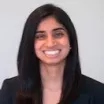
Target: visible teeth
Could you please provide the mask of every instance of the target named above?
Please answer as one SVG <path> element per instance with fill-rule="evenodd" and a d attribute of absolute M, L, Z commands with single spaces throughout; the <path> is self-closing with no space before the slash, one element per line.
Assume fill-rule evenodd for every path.
<path fill-rule="evenodd" d="M 53 51 L 44 51 L 46 55 L 47 54 L 54 55 L 54 54 L 58 54 L 59 52 L 59 50 L 55 50 Z"/>

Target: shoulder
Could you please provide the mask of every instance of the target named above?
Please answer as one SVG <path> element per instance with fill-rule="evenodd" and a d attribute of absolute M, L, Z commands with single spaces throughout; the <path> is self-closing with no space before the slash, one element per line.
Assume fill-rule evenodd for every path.
<path fill-rule="evenodd" d="M 79 90 L 79 93 L 82 94 L 90 96 L 93 96 L 95 103 L 93 104 L 104 104 L 104 84 L 98 81 L 96 81 L 96 80 L 84 75 L 82 75 L 81 78 L 81 82 Z"/>
<path fill-rule="evenodd" d="M 104 84 L 93 79 L 87 76 L 83 75 L 81 77 L 81 82 L 79 90 L 80 96 L 77 102 L 80 102 L 85 101 L 83 102 L 87 101 L 85 102 L 89 101 L 90 98 L 91 102 L 93 101 L 95 102 L 92 104 L 103 104 L 104 102 Z M 4 80 L 2 87 L 0 91 L 0 104 L 15 104 L 12 102 L 14 102 L 16 94 L 17 88 L 18 90 L 20 83 L 19 85 L 20 81 L 19 83 L 19 77 L 18 76 Z M 94 100 L 93 99 L 94 97 Z"/>
<path fill-rule="evenodd" d="M 81 82 L 80 91 L 83 93 L 96 94 L 104 94 L 104 84 L 98 81 L 96 81 L 96 80 L 84 75 L 82 75 L 81 78 Z"/>
<path fill-rule="evenodd" d="M 16 92 L 20 84 L 19 83 L 19 79 L 17 75 L 16 77 L 14 77 L 4 80 L 3 85 L 2 83 L 2 87 L 0 91 L 0 104 L 14 104 L 11 102 L 13 102 L 15 95 L 16 97 Z"/>
<path fill-rule="evenodd" d="M 8 90 L 11 90 L 9 91 L 14 90 L 19 87 L 19 77 L 17 76 L 10 78 L 4 80 L 2 86 L 1 91 L 4 90 L 10 89 Z"/>

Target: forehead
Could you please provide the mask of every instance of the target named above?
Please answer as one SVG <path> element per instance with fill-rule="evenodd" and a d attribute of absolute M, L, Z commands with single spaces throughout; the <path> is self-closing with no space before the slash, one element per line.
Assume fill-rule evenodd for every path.
<path fill-rule="evenodd" d="M 65 29 L 65 27 L 54 18 L 56 17 L 50 16 L 45 18 L 39 23 L 39 24 L 37 28 L 37 31 L 44 30 L 42 31 L 48 30 L 52 30 L 56 28 L 61 28 Z"/>

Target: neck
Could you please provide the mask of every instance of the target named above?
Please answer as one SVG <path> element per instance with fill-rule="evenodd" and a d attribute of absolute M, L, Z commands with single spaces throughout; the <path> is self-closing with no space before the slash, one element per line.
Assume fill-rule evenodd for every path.
<path fill-rule="evenodd" d="M 51 65 L 45 65 L 47 64 L 40 63 L 40 71 L 43 87 L 45 89 L 47 89 L 55 91 L 57 90 L 61 90 L 62 86 L 63 79 L 63 75 L 65 63 L 66 62 L 62 63 L 61 63 L 57 65 L 53 65 L 49 66 Z"/>

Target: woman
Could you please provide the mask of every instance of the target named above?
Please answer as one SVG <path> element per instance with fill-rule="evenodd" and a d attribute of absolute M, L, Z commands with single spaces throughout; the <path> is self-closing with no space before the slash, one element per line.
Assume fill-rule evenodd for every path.
<path fill-rule="evenodd" d="M 22 38 L 19 49 L 17 62 L 18 70 L 19 75 L 17 77 L 4 81 L 4 82 L 0 95 L 0 104 L 96 104 L 100 101 L 103 101 L 101 97 L 97 97 L 96 95 L 104 94 L 103 91 L 97 91 L 95 90 L 100 87 L 101 90 L 104 90 L 104 85 L 89 78 L 82 75 L 80 65 L 78 51 L 78 46 L 76 32 L 72 22 L 68 15 L 60 8 L 51 4 L 46 4 L 39 7 L 31 13 L 27 20 L 25 24 L 23 33 Z M 92 89 L 91 87 L 87 88 L 87 86 L 92 83 L 94 85 L 96 85 L 96 89 Z"/>

